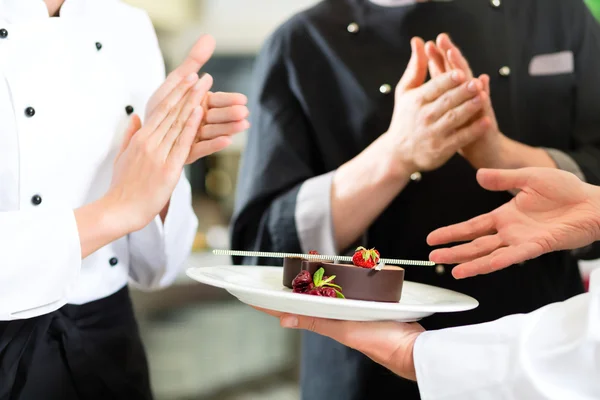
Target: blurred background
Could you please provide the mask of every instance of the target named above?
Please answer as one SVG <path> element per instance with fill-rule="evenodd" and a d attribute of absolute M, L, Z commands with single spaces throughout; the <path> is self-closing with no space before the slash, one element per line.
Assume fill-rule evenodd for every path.
<path fill-rule="evenodd" d="M 299 338 L 298 333 L 280 329 L 277 320 L 267 317 L 240 303 L 224 291 L 194 283 L 182 274 L 175 286 L 158 293 L 133 293 L 143 338 L 147 347 L 154 390 L 157 400 L 248 400 L 252 399 L 299 400 L 298 382 Z M 201 34 L 209 33 L 217 39 L 217 52 L 204 69 L 215 78 L 214 91 L 235 91 L 251 95 L 253 62 L 264 40 L 280 24 L 295 13 L 316 4 L 317 0 L 125 0 L 130 4 L 145 9 L 154 22 L 168 71 L 181 62 L 194 42 Z M 230 262 L 227 258 L 213 256 L 208 252 L 213 248 L 228 248 L 228 225 L 232 213 L 239 160 L 244 148 L 245 138 L 243 134 L 237 136 L 233 146 L 194 165 L 187 171 L 193 187 L 195 212 L 201 217 L 193 255 L 187 267 L 216 265 Z M 600 17 L 600 0 L 588 0 L 591 9 Z M 597 262 L 581 263 L 584 273 L 597 266 Z"/>

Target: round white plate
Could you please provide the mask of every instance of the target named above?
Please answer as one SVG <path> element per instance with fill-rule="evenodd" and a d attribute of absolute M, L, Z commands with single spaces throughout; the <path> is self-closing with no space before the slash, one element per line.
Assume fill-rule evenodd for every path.
<path fill-rule="evenodd" d="M 195 280 L 208 285 L 223 288 L 243 302 L 252 306 L 293 314 L 341 320 L 368 321 L 392 320 L 406 322 L 416 321 L 435 313 L 464 311 L 476 308 L 478 304 L 477 300 L 469 296 L 449 290 L 405 280 L 400 303 L 389 303 L 329 298 L 294 293 L 282 285 L 282 267 L 246 266 L 226 266 L 193 268 L 187 269 L 187 275 Z"/>

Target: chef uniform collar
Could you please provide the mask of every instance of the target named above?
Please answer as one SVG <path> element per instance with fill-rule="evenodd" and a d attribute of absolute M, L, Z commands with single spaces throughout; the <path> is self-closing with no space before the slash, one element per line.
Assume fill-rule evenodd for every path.
<path fill-rule="evenodd" d="M 43 0 L 0 0 L 0 20 L 4 20 L 10 23 L 20 23 L 49 18 L 47 6 Z M 69 18 L 79 16 L 98 6 L 102 2 L 106 3 L 114 0 L 66 0 L 60 9 L 60 18 Z"/>

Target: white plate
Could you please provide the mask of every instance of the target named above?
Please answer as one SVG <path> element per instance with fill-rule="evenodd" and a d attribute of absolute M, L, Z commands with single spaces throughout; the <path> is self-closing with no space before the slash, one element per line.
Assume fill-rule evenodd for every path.
<path fill-rule="evenodd" d="M 243 302 L 249 305 L 277 311 L 301 315 L 342 320 L 365 321 L 392 320 L 407 322 L 416 321 L 435 313 L 464 311 L 476 308 L 478 304 L 477 300 L 469 296 L 445 289 L 408 281 L 404 282 L 401 300 L 399 303 L 389 303 L 320 297 L 294 293 L 282 285 L 282 267 L 246 266 L 227 266 L 193 268 L 187 269 L 187 275 L 193 279 L 208 285 L 223 288 Z"/>

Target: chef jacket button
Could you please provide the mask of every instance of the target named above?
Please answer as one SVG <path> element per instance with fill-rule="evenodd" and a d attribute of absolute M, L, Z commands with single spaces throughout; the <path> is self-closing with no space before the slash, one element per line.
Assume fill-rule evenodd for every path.
<path fill-rule="evenodd" d="M 421 180 L 422 178 L 422 176 L 420 172 L 415 172 L 410 175 L 410 180 L 413 181 L 417 182 Z"/>
<path fill-rule="evenodd" d="M 360 28 L 359 29 L 359 25 L 355 22 L 351 22 L 347 27 L 347 31 L 350 33 L 358 33 Z"/>
<path fill-rule="evenodd" d="M 25 110 L 25 115 L 30 118 L 31 116 L 32 118 L 35 114 L 35 109 L 32 107 L 27 107 Z"/>
<path fill-rule="evenodd" d="M 96 42 L 95 45 L 98 51 L 102 49 L 102 43 L 98 42 Z"/>
<path fill-rule="evenodd" d="M 134 111 L 134 110 L 133 106 L 129 105 L 128 104 L 125 108 L 125 110 L 127 114 L 127 115 L 131 115 Z"/>
<path fill-rule="evenodd" d="M 40 195 L 36 194 L 37 195 L 33 195 L 31 199 L 31 203 L 35 206 L 37 206 L 41 204 L 42 202 L 42 197 Z"/>
<path fill-rule="evenodd" d="M 7 38 L 8 34 L 8 31 L 6 29 L 2 28 L 1 30 L 0 28 L 0 39 L 3 39 Z"/>
<path fill-rule="evenodd" d="M 383 94 L 388 94 L 390 93 L 392 88 L 391 87 L 390 85 L 386 83 L 380 86 L 379 91 Z"/>
<path fill-rule="evenodd" d="M 511 71 L 510 67 L 506 66 L 504 66 L 499 69 L 499 74 L 504 77 L 506 77 L 510 76 L 511 72 Z"/>
<path fill-rule="evenodd" d="M 109 263 L 111 267 L 113 267 L 117 265 L 118 263 L 118 259 L 116 257 L 112 257 L 111 259 L 110 257 Z"/>
<path fill-rule="evenodd" d="M 490 0 L 490 2 L 491 6 L 495 8 L 499 8 L 501 5 L 501 0 Z"/>
<path fill-rule="evenodd" d="M 437 264 L 435 268 L 435 272 L 439 275 L 443 275 L 445 272 L 445 267 L 442 265 Z"/>

